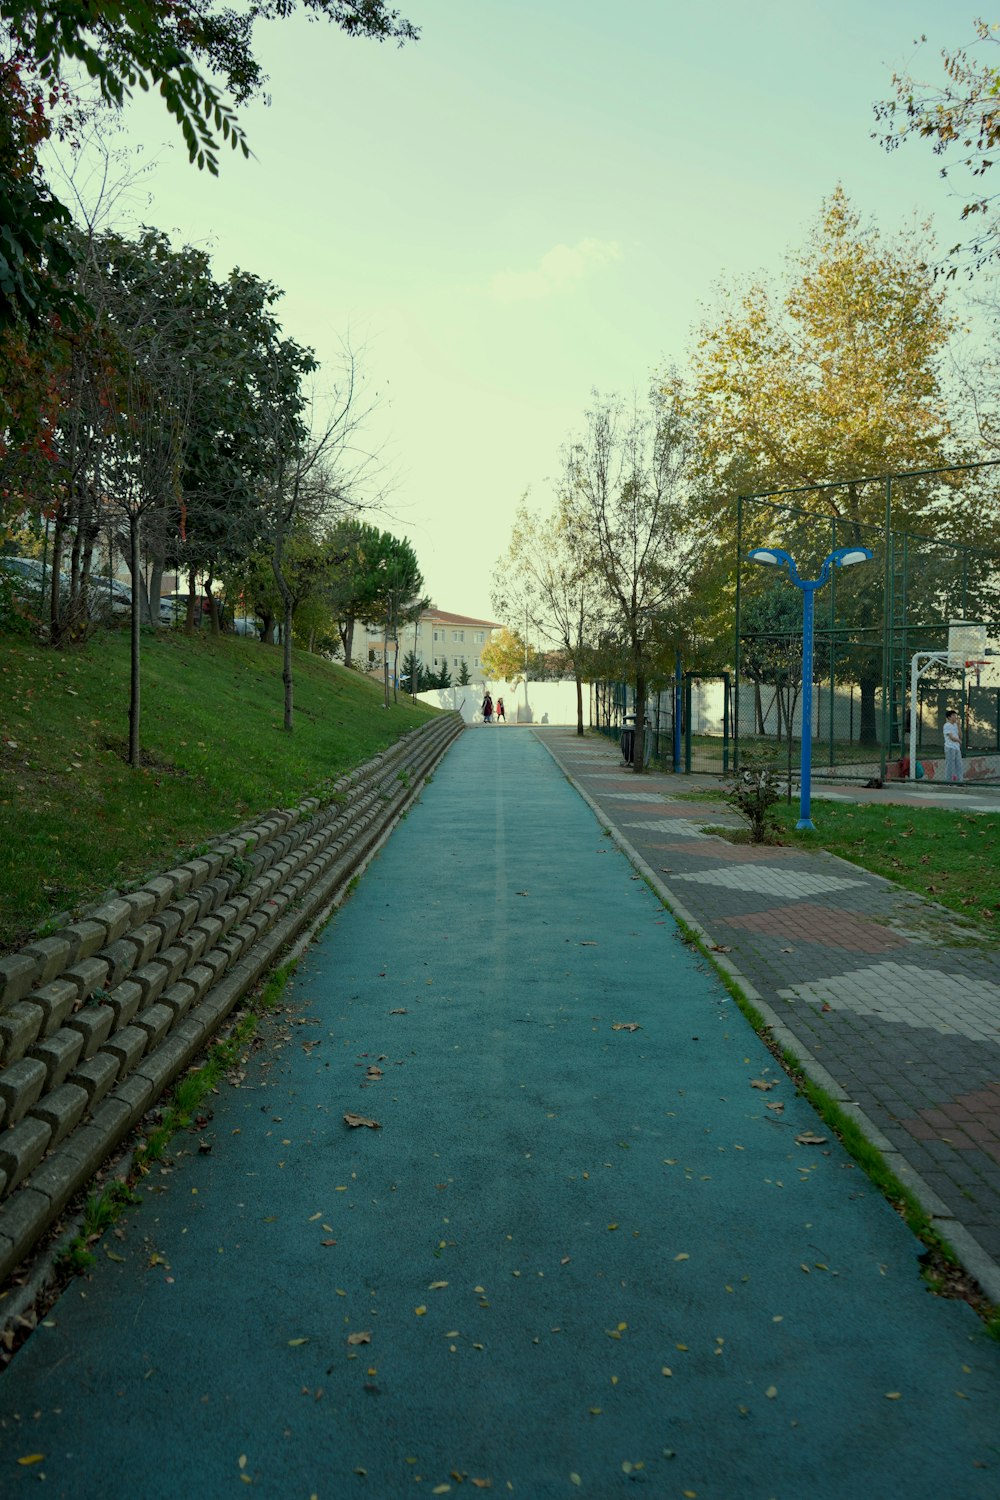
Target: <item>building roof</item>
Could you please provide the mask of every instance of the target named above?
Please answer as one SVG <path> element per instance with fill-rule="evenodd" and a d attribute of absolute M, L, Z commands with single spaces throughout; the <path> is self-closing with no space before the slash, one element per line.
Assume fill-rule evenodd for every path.
<path fill-rule="evenodd" d="M 433 605 L 421 614 L 421 620 L 433 621 L 448 625 L 477 626 L 492 629 L 501 629 L 501 625 L 497 622 L 462 615 L 441 610 Z"/>

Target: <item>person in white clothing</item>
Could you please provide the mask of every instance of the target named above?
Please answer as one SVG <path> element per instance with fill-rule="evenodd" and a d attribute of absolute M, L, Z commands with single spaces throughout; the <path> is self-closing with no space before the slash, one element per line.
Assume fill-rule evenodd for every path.
<path fill-rule="evenodd" d="M 943 730 L 945 754 L 945 781 L 961 783 L 963 779 L 963 764 L 957 712 L 951 711 L 947 714 Z"/>

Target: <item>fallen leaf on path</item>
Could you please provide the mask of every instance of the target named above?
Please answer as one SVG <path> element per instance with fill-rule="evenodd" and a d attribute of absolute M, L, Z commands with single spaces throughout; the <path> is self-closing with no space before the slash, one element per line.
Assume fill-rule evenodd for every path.
<path fill-rule="evenodd" d="M 324 1247 L 328 1247 L 335 1246 L 337 1243 L 336 1239 L 331 1238 L 327 1238 L 321 1241 L 321 1245 Z"/>
<path fill-rule="evenodd" d="M 725 945 L 713 944 L 711 947 L 711 951 L 715 951 L 723 953 L 727 953 L 732 951 L 731 947 Z"/>
<path fill-rule="evenodd" d="M 391 1015 L 403 1015 L 408 1014 L 408 1010 L 405 1008 L 396 1008 L 387 1012 Z"/>
<path fill-rule="evenodd" d="M 439 1281 L 435 1281 L 429 1284 L 428 1289 L 433 1290 L 442 1289 L 448 1286 L 448 1282 L 440 1279 Z"/>
<path fill-rule="evenodd" d="M 621 1031 L 634 1032 L 642 1028 L 639 1023 L 613 1023 L 611 1027 L 612 1031 Z"/>
<path fill-rule="evenodd" d="M 598 942 L 595 940 L 581 940 L 579 944 L 581 946 L 599 946 Z"/>
<path fill-rule="evenodd" d="M 347 1343 L 353 1346 L 362 1345 L 371 1343 L 371 1335 L 370 1331 L 359 1331 L 347 1335 Z"/>
<path fill-rule="evenodd" d="M 301 1346 L 309 1342 L 308 1337 L 300 1337 L 288 1341 L 288 1347 L 296 1347 Z"/>
<path fill-rule="evenodd" d="M 379 1079 L 383 1077 L 383 1070 L 376 1065 L 370 1065 L 367 1070 L 366 1077 L 373 1079 Z"/>
<path fill-rule="evenodd" d="M 366 1127 L 374 1129 L 381 1129 L 380 1123 L 374 1120 L 353 1113 L 347 1112 L 343 1117 L 345 1124 L 353 1128 L 362 1127 Z"/>
<path fill-rule="evenodd" d="M 35 1464 L 44 1460 L 44 1454 L 40 1453 L 33 1453 L 18 1458 L 17 1463 L 22 1466 L 29 1466 Z"/>
<path fill-rule="evenodd" d="M 828 1138 L 819 1136 L 811 1131 L 806 1131 L 795 1137 L 796 1143 L 806 1145 L 817 1145 L 827 1143 Z"/>
<path fill-rule="evenodd" d="M 754 1079 L 750 1081 L 750 1086 L 759 1090 L 768 1091 L 777 1086 L 777 1080 Z"/>
<path fill-rule="evenodd" d="M 770 1110 L 776 1113 L 781 1113 L 784 1109 L 784 1103 L 780 1101 L 767 1101 L 765 1107 Z"/>

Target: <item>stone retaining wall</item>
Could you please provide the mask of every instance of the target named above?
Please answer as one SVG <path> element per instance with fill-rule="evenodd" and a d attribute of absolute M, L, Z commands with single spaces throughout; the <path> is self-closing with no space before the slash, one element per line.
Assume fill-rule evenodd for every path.
<path fill-rule="evenodd" d="M 297 807 L 272 813 L 207 846 L 204 853 L 148 881 L 138 889 L 99 904 L 80 919 L 0 960 L 0 1284 L 30 1252 L 66 1206 L 190 1061 L 208 1044 L 226 1016 L 310 921 L 330 904 L 415 796 L 420 784 L 462 729 L 461 717 L 448 714 L 408 734 L 384 753 L 334 782 L 330 800 L 308 799 Z"/>

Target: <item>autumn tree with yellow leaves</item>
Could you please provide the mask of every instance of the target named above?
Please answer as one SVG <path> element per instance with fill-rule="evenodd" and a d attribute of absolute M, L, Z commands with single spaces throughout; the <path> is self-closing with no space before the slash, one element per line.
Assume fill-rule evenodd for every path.
<path fill-rule="evenodd" d="M 942 381 L 942 360 L 953 328 L 944 286 L 933 278 L 925 242 L 910 232 L 889 239 L 862 221 L 839 186 L 823 206 L 820 218 L 782 288 L 757 281 L 740 293 L 723 293 L 717 317 L 701 328 L 687 378 L 671 377 L 663 382 L 686 411 L 691 438 L 690 459 L 704 514 L 712 517 L 724 575 L 734 576 L 737 495 L 844 480 L 837 488 L 803 493 L 794 498 L 804 512 L 837 519 L 843 543 L 868 541 L 884 522 L 884 485 L 857 482 L 867 477 L 934 468 L 963 458 L 950 442 L 951 428 Z M 964 533 L 962 488 L 956 476 L 950 485 L 934 480 L 911 482 L 900 495 L 893 525 L 937 535 Z M 862 690 L 862 733 L 874 734 L 875 694 L 881 670 L 877 652 L 855 664 Z M 801 541 L 822 548 L 830 528 L 805 526 Z M 865 583 L 875 618 L 878 581 L 874 568 Z M 776 539 L 753 536 L 747 546 Z"/>

